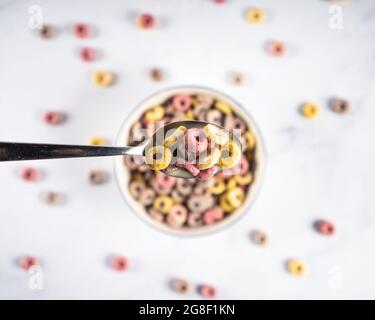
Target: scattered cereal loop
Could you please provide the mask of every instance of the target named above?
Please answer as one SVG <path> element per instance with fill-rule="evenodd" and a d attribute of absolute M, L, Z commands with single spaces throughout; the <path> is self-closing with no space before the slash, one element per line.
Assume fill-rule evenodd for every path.
<path fill-rule="evenodd" d="M 45 123 L 51 125 L 56 125 L 64 123 L 67 119 L 67 115 L 65 113 L 57 111 L 47 111 L 43 114 L 42 118 Z"/>
<path fill-rule="evenodd" d="M 244 84 L 245 78 L 245 77 L 242 73 L 238 72 L 233 72 L 229 74 L 229 82 L 234 85 L 236 86 L 240 86 Z"/>
<path fill-rule="evenodd" d="M 268 243 L 268 239 L 267 234 L 263 231 L 259 230 L 255 230 L 250 233 L 250 238 L 253 243 L 257 245 L 262 246 L 266 245 Z"/>
<path fill-rule="evenodd" d="M 53 38 L 56 34 L 56 32 L 55 28 L 51 25 L 45 24 L 45 26 L 44 24 L 40 30 L 38 30 L 38 31 L 41 38 L 45 39 L 49 39 Z"/>
<path fill-rule="evenodd" d="M 42 194 L 42 201 L 46 204 L 50 206 L 57 206 L 62 205 L 65 201 L 65 196 L 61 193 L 53 191 L 47 191 Z"/>
<path fill-rule="evenodd" d="M 123 256 L 112 256 L 110 260 L 110 266 L 113 270 L 121 272 L 124 271 L 128 270 L 129 266 L 129 263 L 127 258 Z"/>
<path fill-rule="evenodd" d="M 192 285 L 187 281 L 183 279 L 173 279 L 170 284 L 171 287 L 176 293 L 181 294 L 187 294 L 191 292 L 192 290 Z"/>
<path fill-rule="evenodd" d="M 137 25 L 140 30 L 149 30 L 154 28 L 156 24 L 156 19 L 152 14 L 148 13 L 143 13 L 137 17 Z"/>
<path fill-rule="evenodd" d="M 350 105 L 348 101 L 349 100 L 335 98 L 333 99 L 331 99 L 329 103 L 329 106 L 332 111 L 336 113 L 341 114 L 347 113 L 350 109 Z"/>
<path fill-rule="evenodd" d="M 90 25 L 83 23 L 78 23 L 74 25 L 73 26 L 72 31 L 75 36 L 79 38 L 86 38 L 90 37 L 92 32 L 91 27 Z"/>
<path fill-rule="evenodd" d="M 273 57 L 282 57 L 286 55 L 287 49 L 286 45 L 283 43 L 279 41 L 272 41 L 266 44 L 266 50 L 269 55 Z"/>
<path fill-rule="evenodd" d="M 315 229 L 321 234 L 326 236 L 330 236 L 334 235 L 336 230 L 335 226 L 332 222 L 325 220 L 319 220 L 314 223 L 314 225 Z"/>
<path fill-rule="evenodd" d="M 104 138 L 100 137 L 95 137 L 97 136 L 90 138 L 88 142 L 91 145 L 101 146 L 108 145 L 108 140 Z"/>
<path fill-rule="evenodd" d="M 100 185 L 105 183 L 108 181 L 109 177 L 108 173 L 102 170 L 95 169 L 97 170 L 91 170 L 88 175 L 88 180 L 90 184 L 95 185 Z"/>
<path fill-rule="evenodd" d="M 253 7 L 248 9 L 247 9 L 245 13 L 245 17 L 248 22 L 252 24 L 260 24 L 264 22 L 266 18 L 266 14 L 264 10 L 260 8 Z"/>
<path fill-rule="evenodd" d="M 79 53 L 81 60 L 85 61 L 86 62 L 91 62 L 97 60 L 98 56 L 98 55 L 95 49 L 93 48 L 88 47 L 84 47 L 80 49 L 80 53 Z"/>
<path fill-rule="evenodd" d="M 301 113 L 305 118 L 312 119 L 317 117 L 320 113 L 320 107 L 316 104 L 312 102 L 311 102 L 304 104 L 301 108 Z"/>
<path fill-rule="evenodd" d="M 114 76 L 111 72 L 105 71 L 97 71 L 92 74 L 92 81 L 96 86 L 101 87 L 107 87 L 113 84 L 114 80 Z"/>
<path fill-rule="evenodd" d="M 305 275 L 307 270 L 305 265 L 302 261 L 295 259 L 291 259 L 287 261 L 287 269 L 289 273 L 295 276 L 301 276 Z"/>
<path fill-rule="evenodd" d="M 201 296 L 205 298 L 212 299 L 216 297 L 217 293 L 217 291 L 215 287 L 211 285 L 207 284 L 203 284 L 199 286 L 198 287 L 198 292 Z"/>
<path fill-rule="evenodd" d="M 20 258 L 18 262 L 19 266 L 24 270 L 27 271 L 33 266 L 39 265 L 39 260 L 37 257 L 28 255 Z"/>
<path fill-rule="evenodd" d="M 25 167 L 20 170 L 20 176 L 22 180 L 30 182 L 34 182 L 39 180 L 41 176 L 41 174 L 39 170 L 33 167 Z"/>
<path fill-rule="evenodd" d="M 165 77 L 163 70 L 162 70 L 159 68 L 152 68 L 151 70 L 150 68 L 149 74 L 150 78 L 154 81 L 162 81 Z"/>

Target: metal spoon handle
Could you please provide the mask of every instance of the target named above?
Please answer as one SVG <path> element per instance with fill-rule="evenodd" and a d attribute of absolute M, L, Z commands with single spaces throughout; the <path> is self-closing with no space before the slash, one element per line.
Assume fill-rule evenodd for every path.
<path fill-rule="evenodd" d="M 70 145 L 48 144 L 20 143 L 4 142 L 0 142 L 0 161 L 36 160 L 43 159 L 71 158 L 80 157 L 90 157 L 111 156 L 131 154 L 132 155 L 142 155 L 142 147 L 118 147 L 104 146 Z"/>

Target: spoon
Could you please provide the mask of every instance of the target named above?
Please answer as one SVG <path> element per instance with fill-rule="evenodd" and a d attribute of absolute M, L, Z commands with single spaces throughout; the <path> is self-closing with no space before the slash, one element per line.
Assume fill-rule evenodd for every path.
<path fill-rule="evenodd" d="M 45 144 L 29 143 L 0 142 L 0 161 L 11 161 L 32 160 L 51 159 L 68 158 L 91 157 L 127 155 L 140 156 L 144 156 L 145 150 L 153 146 L 155 141 L 161 137 L 165 137 L 165 133 L 169 132 L 181 126 L 188 128 L 202 128 L 209 123 L 198 121 L 177 121 L 166 125 L 157 130 L 152 137 L 141 144 L 137 146 L 126 146 L 120 147 L 104 146 L 82 145 Z M 168 170 L 168 168 L 162 171 L 168 175 L 183 178 L 194 178 L 191 174 L 182 168 L 176 168 L 176 170 Z M 239 139 L 234 135 L 232 135 L 234 142 L 241 146 Z M 217 126 L 221 129 L 229 133 L 227 129 Z"/>

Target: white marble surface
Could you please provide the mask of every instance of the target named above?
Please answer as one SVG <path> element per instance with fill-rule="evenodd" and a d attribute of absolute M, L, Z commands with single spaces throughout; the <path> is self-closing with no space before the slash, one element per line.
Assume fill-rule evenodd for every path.
<path fill-rule="evenodd" d="M 112 159 L 88 159 L 41 161 L 34 163 L 46 173 L 43 180 L 33 184 L 23 183 L 16 172 L 25 163 L 4 163 L 0 165 L 1 208 L 0 213 L 0 298 L 44 299 L 57 298 L 159 298 L 164 299 L 179 298 L 167 286 L 168 279 L 175 276 L 188 279 L 195 283 L 208 282 L 218 287 L 218 298 L 228 299 L 237 298 L 375 298 L 375 259 L 373 245 L 375 241 L 375 152 L 374 148 L 375 86 L 375 4 L 373 0 L 350 1 L 344 7 L 344 30 L 329 30 L 329 3 L 317 0 L 259 1 L 228 0 L 227 4 L 217 5 L 209 1 L 188 0 L 92 1 L 34 1 L 0 1 L 0 138 L 5 141 L 31 141 L 65 143 L 84 143 L 93 135 L 106 136 L 113 142 L 123 119 L 140 100 L 156 90 L 178 84 L 201 84 L 219 89 L 233 96 L 245 105 L 257 121 L 266 141 L 268 153 L 268 164 L 265 183 L 255 204 L 240 222 L 217 234 L 192 239 L 178 238 L 160 233 L 146 225 L 130 211 L 120 196 L 113 177 L 107 186 L 92 187 L 84 180 L 89 168 L 102 168 L 112 172 Z M 60 35 L 51 41 L 41 40 L 28 29 L 29 5 L 42 5 L 45 21 L 60 27 Z M 24 254 L 34 254 L 43 260 L 44 290 L 28 289 L 28 274 L 16 266 L 15 259 Z M 112 70 L 118 74 L 118 83 L 109 89 L 96 89 L 90 82 L 90 72 L 101 68 Z M 49 107 L 64 110 L 71 116 L 65 126 L 50 128 L 40 122 L 40 114 Z M 161 21 L 159 29 L 140 33 L 131 22 L 135 14 L 143 11 L 153 12 Z M 263 26 L 250 26 L 243 18 L 244 9 L 250 4 L 261 5 L 267 10 L 269 18 Z M 95 38 L 80 41 L 67 31 L 70 24 L 77 21 L 91 22 L 99 30 Z M 264 53 L 264 42 L 270 39 L 279 39 L 287 43 L 290 50 L 287 57 L 275 60 Z M 51 189 L 66 193 L 68 203 L 60 208 L 47 208 L 39 199 L 40 193 Z M 337 223 L 337 236 L 325 238 L 312 231 L 311 223 L 322 216 Z M 285 272 L 284 263 L 290 257 L 300 258 L 309 266 L 309 275 L 296 279 Z M 131 266 L 128 272 L 119 274 L 106 267 L 106 257 L 113 253 L 129 256 Z M 349 99 L 353 108 L 347 115 L 339 116 L 327 109 L 327 99 L 336 95 Z M 85 44 L 101 49 L 103 56 L 100 61 L 89 64 L 81 62 L 76 55 L 76 49 Z M 323 106 L 320 117 L 312 122 L 302 118 L 297 111 L 300 103 L 312 100 Z M 270 234 L 270 245 L 266 248 L 257 248 L 248 241 L 248 232 L 254 228 L 262 228 Z M 147 76 L 147 69 L 153 65 L 167 69 L 168 79 L 160 83 L 152 83 Z M 234 87 L 227 82 L 226 75 L 231 69 L 246 73 L 247 79 L 243 87 Z M 200 298 L 195 293 L 187 298 Z"/>

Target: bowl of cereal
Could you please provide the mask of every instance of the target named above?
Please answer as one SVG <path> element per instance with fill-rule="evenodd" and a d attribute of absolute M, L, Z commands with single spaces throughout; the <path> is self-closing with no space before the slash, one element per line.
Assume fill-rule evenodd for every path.
<path fill-rule="evenodd" d="M 184 179 L 168 176 L 161 172 L 152 170 L 144 161 L 143 157 L 126 156 L 115 158 L 115 174 L 121 194 L 132 210 L 145 221 L 160 230 L 177 235 L 200 235 L 219 230 L 239 219 L 246 211 L 254 200 L 262 181 L 265 162 L 264 145 L 260 134 L 251 116 L 232 98 L 216 90 L 199 86 L 181 86 L 162 90 L 153 94 L 140 103 L 123 123 L 117 139 L 117 145 L 121 146 L 128 145 L 136 146 L 142 143 L 152 136 L 157 129 L 171 122 L 187 120 L 194 120 L 203 121 L 221 126 L 234 132 L 241 141 L 243 153 L 238 165 L 231 169 L 221 172 L 205 181 L 200 181 L 196 179 Z"/>

